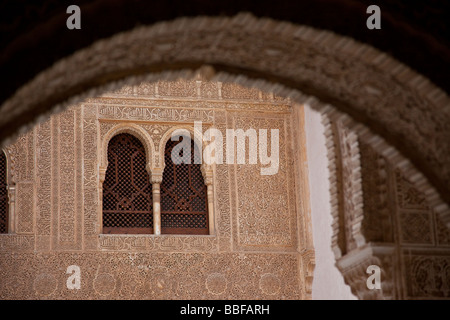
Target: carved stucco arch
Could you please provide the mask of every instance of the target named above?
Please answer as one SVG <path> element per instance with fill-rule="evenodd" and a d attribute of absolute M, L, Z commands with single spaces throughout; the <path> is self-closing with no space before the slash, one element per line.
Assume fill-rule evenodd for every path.
<path fill-rule="evenodd" d="M 171 139 L 173 133 L 178 130 L 187 130 L 190 134 L 190 138 L 194 140 L 195 145 L 199 148 L 201 147 L 200 153 L 201 152 L 203 158 L 203 152 L 205 148 L 205 144 L 199 138 L 203 136 L 203 133 L 198 131 L 193 126 L 187 125 L 177 125 L 172 127 L 166 132 L 164 134 L 161 138 L 159 145 L 159 162 L 157 162 L 161 164 L 161 170 L 164 171 L 165 165 L 165 159 L 164 155 L 166 142 Z M 213 169 L 203 161 L 202 162 L 201 167 L 203 176 L 206 181 L 207 178 L 205 172 Z"/>
<path fill-rule="evenodd" d="M 99 176 L 99 190 L 98 213 L 97 217 L 98 221 L 98 230 L 100 234 L 103 233 L 103 184 L 105 180 L 108 163 L 108 146 L 111 139 L 115 136 L 122 133 L 127 133 L 132 135 L 140 141 L 144 147 L 146 155 L 146 169 L 151 180 L 152 172 L 151 168 L 154 162 L 155 149 L 153 141 L 150 135 L 143 128 L 136 124 L 132 123 L 119 123 L 113 127 L 106 133 L 101 142 Z"/>
<path fill-rule="evenodd" d="M 8 126 L 8 122 L 22 112 L 32 111 L 42 115 L 35 120 L 42 120 L 51 112 L 58 111 L 87 97 L 86 88 L 97 88 L 89 93 L 94 96 L 108 90 L 104 83 L 111 83 L 128 76 L 172 70 L 158 77 L 177 78 L 193 78 L 193 73 L 179 70 L 194 70 L 205 64 L 212 65 L 217 72 L 208 75 L 211 79 L 225 82 L 234 81 L 245 86 L 256 86 L 263 90 L 290 97 L 299 102 L 298 96 L 317 96 L 322 101 L 349 115 L 358 122 L 363 122 L 375 132 L 386 139 L 406 156 L 422 172 L 414 180 L 419 184 L 425 183 L 422 174 L 428 179 L 438 192 L 428 190 L 426 194 L 432 199 L 431 203 L 441 206 L 441 212 L 450 200 L 450 148 L 446 148 L 450 139 L 450 101 L 448 96 L 428 80 L 385 54 L 369 46 L 330 32 L 264 18 L 256 18 L 249 14 L 240 14 L 234 17 L 208 17 L 184 18 L 137 28 L 98 42 L 57 63 L 17 91 L 1 108 L 3 116 L 0 120 L 0 127 Z M 450 213 L 442 219 L 450 226 Z M 16 132 L 23 132 L 27 128 L 17 128 Z"/>
<path fill-rule="evenodd" d="M 101 155 L 100 172 L 106 172 L 108 164 L 107 154 L 108 152 L 108 145 L 111 139 L 115 136 L 122 133 L 128 133 L 134 136 L 140 140 L 144 147 L 146 154 L 146 162 L 147 160 L 146 168 L 150 175 L 150 170 L 155 162 L 154 156 L 156 155 L 154 143 L 151 137 L 146 130 L 136 124 L 130 123 L 122 123 L 116 125 L 107 132 L 103 138 L 101 145 Z M 101 180 L 103 183 L 104 176 L 101 175 Z"/>

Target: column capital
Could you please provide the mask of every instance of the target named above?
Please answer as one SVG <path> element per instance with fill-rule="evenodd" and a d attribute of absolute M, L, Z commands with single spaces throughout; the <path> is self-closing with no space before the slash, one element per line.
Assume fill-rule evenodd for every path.
<path fill-rule="evenodd" d="M 211 167 L 204 164 L 202 164 L 201 167 L 201 172 L 204 179 L 205 184 L 208 185 L 212 185 L 213 183 L 213 170 Z"/>
<path fill-rule="evenodd" d="M 163 172 L 163 168 L 151 168 L 150 171 L 150 180 L 151 184 L 161 184 L 162 182 Z"/>
<path fill-rule="evenodd" d="M 9 185 L 11 186 L 7 186 L 8 197 L 10 202 L 15 202 L 15 185 Z"/>

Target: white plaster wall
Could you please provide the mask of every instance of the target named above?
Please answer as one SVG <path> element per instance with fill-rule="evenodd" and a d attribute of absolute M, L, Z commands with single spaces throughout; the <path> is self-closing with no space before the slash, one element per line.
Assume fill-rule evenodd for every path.
<path fill-rule="evenodd" d="M 327 155 L 325 144 L 324 128 L 321 122 L 321 115 L 307 106 L 305 106 L 305 124 L 307 152 L 309 178 L 311 214 L 316 267 L 315 267 L 312 294 L 312 299 L 317 300 L 338 300 L 357 299 L 352 293 L 349 286 L 344 283 L 343 277 L 339 271 L 335 266 L 335 260 L 334 255 L 331 249 L 332 222 L 329 187 L 329 175 Z"/>

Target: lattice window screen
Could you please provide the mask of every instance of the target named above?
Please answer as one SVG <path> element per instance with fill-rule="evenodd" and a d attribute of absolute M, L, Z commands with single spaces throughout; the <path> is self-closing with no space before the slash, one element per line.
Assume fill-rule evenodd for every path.
<path fill-rule="evenodd" d="M 7 186 L 7 165 L 6 156 L 3 151 L 0 150 L 0 233 L 8 233 L 8 210 L 9 206 Z"/>
<path fill-rule="evenodd" d="M 146 157 L 145 150 L 141 142 L 137 138 L 130 134 L 123 133 L 112 138 L 108 146 L 108 165 L 103 186 L 103 233 L 125 233 L 129 234 L 146 233 L 146 234 L 153 233 L 153 215 L 152 188 L 146 168 Z"/>
<path fill-rule="evenodd" d="M 172 149 L 184 139 L 180 137 L 180 141 L 168 141 L 165 148 L 165 165 L 161 187 L 161 232 L 165 234 L 208 234 L 207 188 L 204 181 L 199 164 L 195 164 L 195 157 L 198 153 L 194 152 L 195 144 L 191 139 L 191 164 L 175 164 L 172 160 Z M 183 155 L 181 150 L 177 156 L 179 160 Z"/>

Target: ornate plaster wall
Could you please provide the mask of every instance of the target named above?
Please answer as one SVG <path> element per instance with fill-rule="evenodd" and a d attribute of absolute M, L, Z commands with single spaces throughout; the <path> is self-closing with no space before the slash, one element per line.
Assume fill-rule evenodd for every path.
<path fill-rule="evenodd" d="M 16 189 L 15 233 L 0 235 L 0 298 L 5 299 L 27 298 L 38 299 L 115 299 L 122 298 L 145 299 L 310 299 L 314 256 L 309 233 L 302 226 L 309 224 L 309 213 L 298 206 L 297 190 L 308 186 L 291 174 L 295 169 L 292 132 L 292 109 L 289 100 L 253 89 L 246 89 L 237 85 L 197 80 L 188 81 L 145 83 L 123 87 L 119 90 L 71 107 L 37 126 L 6 148 L 11 161 L 12 180 Z M 101 235 L 101 185 L 100 172 L 105 152 L 105 140 L 111 137 L 118 127 L 129 126 L 131 131 L 143 132 L 151 166 L 160 163 L 161 147 L 165 134 L 175 127 L 193 128 L 195 121 L 202 121 L 203 130 L 213 127 L 219 129 L 225 138 L 227 128 L 279 129 L 279 172 L 274 176 L 261 176 L 260 165 L 239 165 L 219 164 L 214 166 L 214 213 L 215 233 L 207 236 Z M 72 264 L 81 268 L 81 290 L 68 290 L 66 270 Z"/>

